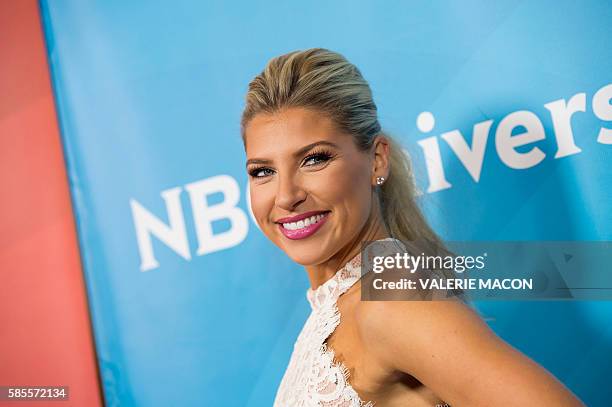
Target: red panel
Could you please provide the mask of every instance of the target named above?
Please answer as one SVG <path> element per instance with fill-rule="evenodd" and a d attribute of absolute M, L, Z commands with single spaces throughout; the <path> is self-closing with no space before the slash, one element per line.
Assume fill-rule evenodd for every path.
<path fill-rule="evenodd" d="M 102 406 L 102 401 L 77 241 L 51 87 L 37 1 L 32 0 L 0 1 L 0 319 L 0 385 L 69 385 L 70 402 L 0 403 L 1 405 Z"/>

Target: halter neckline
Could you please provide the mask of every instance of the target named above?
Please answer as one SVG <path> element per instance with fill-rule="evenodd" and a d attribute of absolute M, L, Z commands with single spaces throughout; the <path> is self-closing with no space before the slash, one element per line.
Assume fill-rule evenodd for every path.
<path fill-rule="evenodd" d="M 361 249 L 357 254 L 342 267 L 330 278 L 315 289 L 307 288 L 306 296 L 313 310 L 320 308 L 331 299 L 335 302 L 339 296 L 349 289 L 353 284 L 361 278 Z M 390 237 L 371 242 L 373 243 L 383 241 L 398 240 Z"/>

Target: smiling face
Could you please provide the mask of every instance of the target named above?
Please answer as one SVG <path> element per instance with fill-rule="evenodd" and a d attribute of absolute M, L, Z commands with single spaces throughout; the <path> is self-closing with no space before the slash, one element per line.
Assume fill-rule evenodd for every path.
<path fill-rule="evenodd" d="M 314 110 L 303 108 L 289 108 L 273 114 L 259 113 L 245 126 L 245 135 L 251 206 L 255 218 L 263 233 L 297 263 L 304 265 L 322 264 L 348 245 L 359 243 L 364 232 L 372 223 L 375 197 L 373 193 L 374 165 L 374 154 L 358 150 L 351 136 L 340 132 L 329 117 Z"/>

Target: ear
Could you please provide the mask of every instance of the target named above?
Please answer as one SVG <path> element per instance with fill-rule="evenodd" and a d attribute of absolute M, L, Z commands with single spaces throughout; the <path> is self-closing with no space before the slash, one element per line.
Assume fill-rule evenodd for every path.
<path fill-rule="evenodd" d="M 383 177 L 384 179 L 383 184 L 389 178 L 390 168 L 390 145 L 388 139 L 383 135 L 377 135 L 372 145 L 373 160 L 372 163 L 372 185 L 379 186 L 377 182 L 377 177 Z"/>

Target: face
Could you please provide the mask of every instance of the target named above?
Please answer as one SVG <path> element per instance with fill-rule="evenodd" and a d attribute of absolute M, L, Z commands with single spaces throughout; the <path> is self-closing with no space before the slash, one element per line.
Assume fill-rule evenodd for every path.
<path fill-rule="evenodd" d="M 247 163 L 252 211 L 263 233 L 297 263 L 304 265 L 314 265 L 323 263 L 358 238 L 371 217 L 374 199 L 373 188 L 375 176 L 384 174 L 376 174 L 376 159 L 373 153 L 360 151 L 356 146 L 352 137 L 339 131 L 330 118 L 314 110 L 303 108 L 290 108 L 274 114 L 260 113 L 246 125 L 245 132 Z"/>

